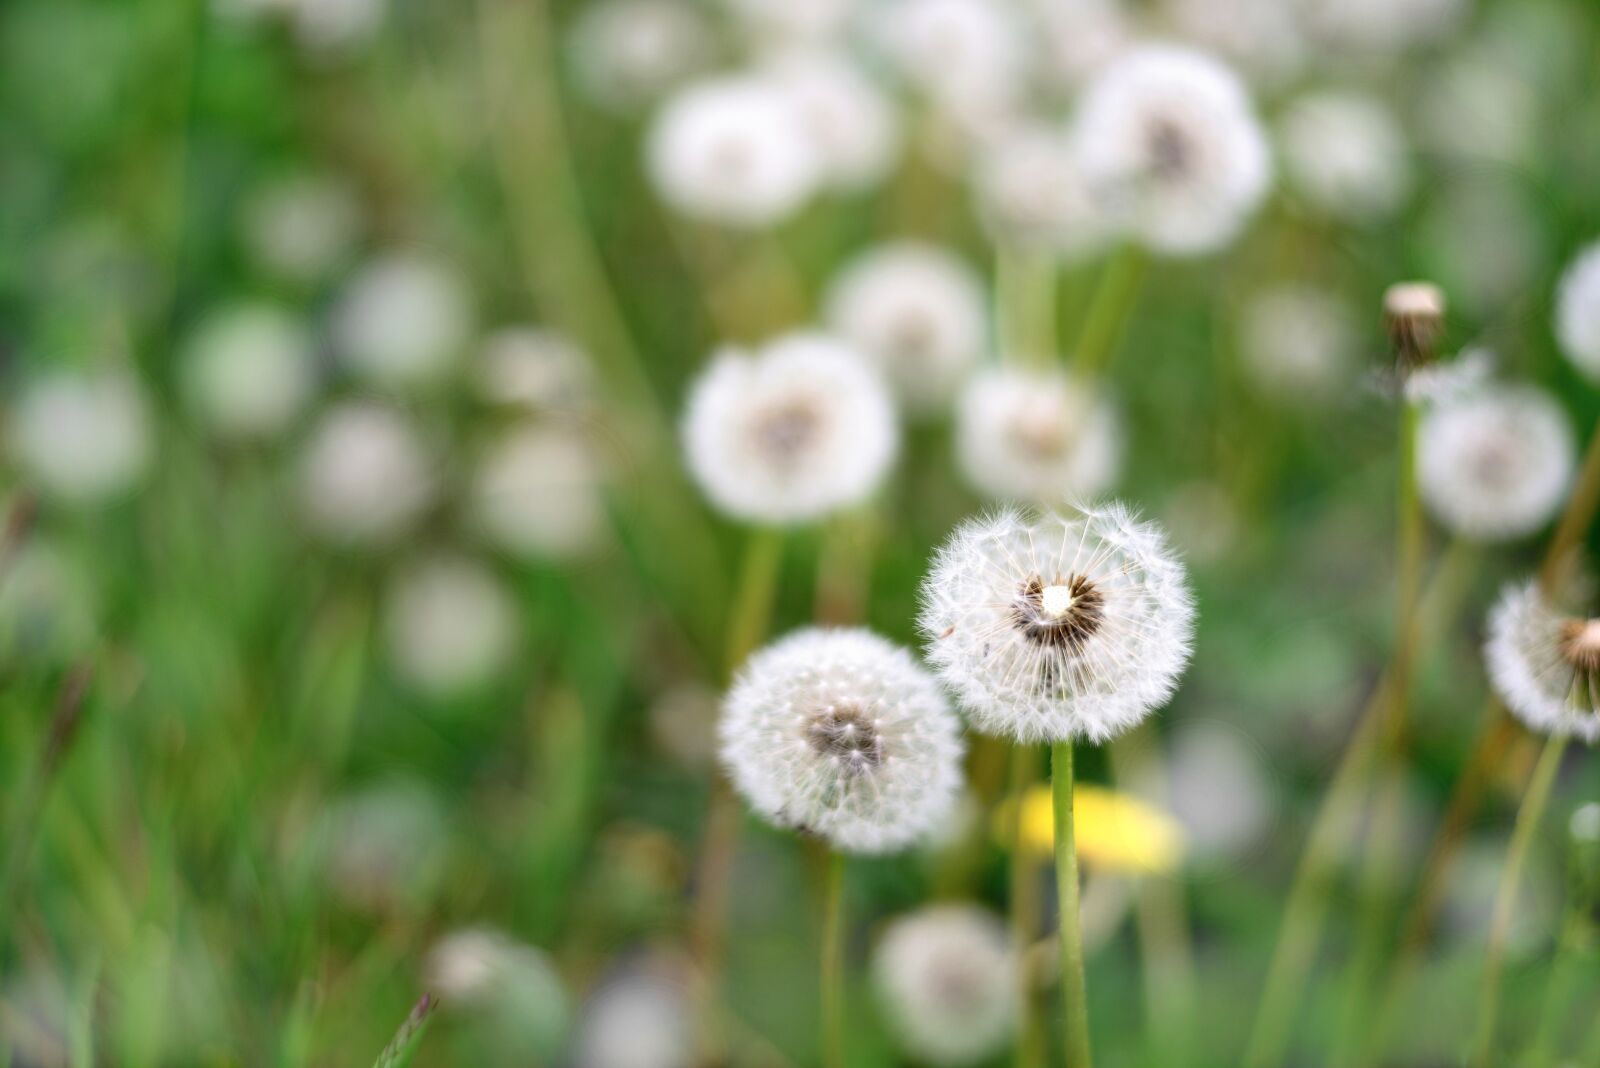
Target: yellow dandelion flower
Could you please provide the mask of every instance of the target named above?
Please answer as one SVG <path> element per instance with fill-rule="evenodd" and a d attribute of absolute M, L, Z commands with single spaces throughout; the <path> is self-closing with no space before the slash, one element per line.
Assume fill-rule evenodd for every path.
<path fill-rule="evenodd" d="M 1165 874 L 1176 870 L 1181 863 L 1185 846 L 1183 828 L 1170 814 L 1127 793 L 1081 783 L 1075 788 L 1074 805 L 1076 844 L 1080 860 L 1088 866 L 1137 874 Z M 1054 824 L 1052 798 L 1048 784 L 1032 787 L 1023 799 L 1021 834 L 1023 848 L 1043 858 L 1054 854 Z M 1010 804 L 1001 806 L 994 830 L 999 841 L 1009 842 L 1012 830 Z"/>

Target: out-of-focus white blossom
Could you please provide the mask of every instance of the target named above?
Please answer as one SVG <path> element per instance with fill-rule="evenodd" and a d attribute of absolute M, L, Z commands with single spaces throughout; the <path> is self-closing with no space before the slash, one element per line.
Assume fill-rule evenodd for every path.
<path fill-rule="evenodd" d="M 11 406 L 8 434 L 11 454 L 26 481 L 45 494 L 72 505 L 93 505 L 119 497 L 129 492 L 147 471 L 153 448 L 147 401 L 133 377 L 118 370 L 81 371 L 59 370 L 47 372 L 25 382 Z"/>
<path fill-rule="evenodd" d="M 629 112 L 655 101 L 707 67 L 715 53 L 715 36 L 709 19 L 699 5 L 681 0 L 603 0 L 580 7 L 568 39 L 577 82 L 592 101 L 619 112 Z"/>
<path fill-rule="evenodd" d="M 842 52 L 786 52 L 770 60 L 762 70 L 790 98 L 819 161 L 821 184 L 838 190 L 855 191 L 880 183 L 895 161 L 900 139 L 898 118 L 895 106 L 882 89 Z"/>
<path fill-rule="evenodd" d="M 366 265 L 342 293 L 331 323 L 334 347 L 341 360 L 353 373 L 377 385 L 407 387 L 435 382 L 449 373 L 463 353 L 474 320 L 470 296 L 461 278 L 439 262 L 414 253 L 391 253 Z"/>
<path fill-rule="evenodd" d="M 1307 42 L 1294 0 L 1165 0 L 1164 9 L 1174 28 L 1184 40 L 1219 55 L 1236 65 L 1258 84 L 1278 87 L 1302 72 L 1308 60 Z"/>
<path fill-rule="evenodd" d="M 687 1068 L 695 1062 L 694 1001 L 691 995 L 691 977 L 686 964 L 669 957 L 655 957 L 627 965 L 603 979 L 586 1002 L 574 1057 L 575 1068 Z"/>
<path fill-rule="evenodd" d="M 442 938 L 428 951 L 425 980 L 430 991 L 439 993 L 446 1010 L 463 1010 L 472 1014 L 474 1027 L 508 1064 L 529 1059 L 544 1063 L 558 1051 L 568 1024 L 569 1009 L 567 993 L 553 963 L 544 952 L 516 941 L 495 928 L 475 927 L 453 931 Z"/>
<path fill-rule="evenodd" d="M 982 281 L 968 264 L 942 248 L 913 241 L 901 241 L 873 247 L 846 264 L 828 289 L 825 314 L 830 328 L 875 364 L 912 413 L 926 414 L 948 404 L 961 380 L 980 359 L 988 342 L 988 314 Z"/>
<path fill-rule="evenodd" d="M 272 274 L 303 284 L 324 278 L 348 258 L 361 228 L 359 204 L 352 190 L 331 175 L 301 174 L 279 179 L 255 191 L 245 205 L 241 218 L 242 237 L 255 261 Z"/>
<path fill-rule="evenodd" d="M 1056 88 L 1070 93 L 1078 89 L 1104 66 L 1133 43 L 1136 33 L 1120 0 L 1032 0 L 1030 13 L 1035 23 L 1033 45 L 1039 51 L 1043 77 Z"/>
<path fill-rule="evenodd" d="M 974 728 L 1021 742 L 1079 739 L 1102 742 L 1130 728 L 1171 697 L 1189 658 L 1195 613 L 1183 566 L 1156 525 L 1139 521 L 1123 506 L 1111 504 L 1080 512 L 1025 515 L 1011 510 L 966 523 L 945 543 L 923 585 L 920 623 L 930 664 L 957 695 Z"/>
<path fill-rule="evenodd" d="M 1600 242 L 1585 247 L 1573 260 L 1562 275 L 1557 294 L 1555 317 L 1555 332 L 1564 354 L 1583 375 L 1593 382 L 1600 382 Z"/>
<path fill-rule="evenodd" d="M 555 411 L 570 412 L 583 410 L 592 402 L 595 385 L 593 368 L 585 352 L 566 336 L 555 331 L 531 327 L 513 327 L 499 330 L 486 339 L 481 347 L 475 378 L 480 395 L 490 403 L 539 413 Z"/>
<path fill-rule="evenodd" d="M 880 854 L 907 848 L 951 818 L 961 785 L 962 728 L 936 683 L 907 651 L 866 630 L 809 628 L 792 634 L 755 654 L 742 669 L 726 699 L 720 729 L 722 758 L 734 785 L 757 812 L 776 825 L 802 830 L 826 838 L 837 850 Z"/>
<path fill-rule="evenodd" d="M 998 243 L 1051 253 L 1064 260 L 1077 260 L 1103 248 L 1111 235 L 1111 225 L 1084 174 L 1072 137 L 1052 126 L 1037 123 L 1020 125 L 995 138 L 976 163 L 976 188 L 981 218 Z"/>
<path fill-rule="evenodd" d="M 1268 288 L 1250 297 L 1243 310 L 1239 337 L 1242 366 L 1263 395 L 1283 405 L 1312 405 L 1335 396 L 1352 381 L 1359 329 L 1352 310 L 1332 291 L 1308 285 L 1285 283 Z"/>
<path fill-rule="evenodd" d="M 1542 209 L 1531 202 L 1521 183 L 1501 174 L 1471 172 L 1425 199 L 1418 242 L 1432 251 L 1431 261 L 1435 273 L 1465 310 L 1486 317 L 1527 291 L 1547 263 L 1549 239 L 1543 227 Z"/>
<path fill-rule="evenodd" d="M 797 212 L 818 188 L 826 166 L 796 98 L 768 78 L 743 74 L 694 83 L 671 97 L 653 121 L 646 150 L 649 174 L 658 194 L 670 207 L 691 217 L 741 227 L 758 228 L 778 223 Z"/>
<path fill-rule="evenodd" d="M 684 419 L 683 434 L 690 471 L 712 502 L 735 518 L 762 523 L 803 523 L 866 499 L 879 486 L 898 448 L 898 427 L 888 391 L 865 357 L 827 335 L 803 333 L 784 336 L 751 355 L 731 350 L 718 354 L 693 385 Z"/>
<path fill-rule="evenodd" d="M 1537 93 L 1529 84 L 1490 55 L 1471 50 L 1448 61 L 1421 83 L 1415 128 L 1420 142 L 1434 151 L 1471 160 L 1517 164 L 1529 161 L 1536 155 L 1535 133 L 1539 127 Z"/>
<path fill-rule="evenodd" d="M 1027 75 L 1027 50 L 1023 24 L 1013 6 L 993 0 L 892 0 L 874 11 L 878 41 L 903 78 L 941 110 L 960 116 L 983 115 L 1008 110 L 1020 94 Z"/>
<path fill-rule="evenodd" d="M 1354 52 L 1386 55 L 1400 52 L 1410 47 L 1439 39 L 1455 28 L 1466 12 L 1468 0 L 1300 0 L 1305 25 L 1317 44 Z"/>
<path fill-rule="evenodd" d="M 1121 424 L 1110 402 L 1089 392 L 1060 371 L 1041 371 L 999 366 L 982 370 L 967 383 L 957 408 L 956 451 L 960 470 L 973 487 L 991 498 L 1051 505 L 1093 497 L 1107 490 L 1119 475 L 1122 456 Z"/>
<path fill-rule="evenodd" d="M 1506 707 L 1537 733 L 1576 736 L 1592 746 L 1600 741 L 1600 620 L 1562 613 L 1540 589 L 1537 582 L 1507 588 L 1490 615 L 1485 657 L 1491 681 Z"/>
<path fill-rule="evenodd" d="M 424 907 L 439 889 L 446 870 L 449 848 L 449 828 L 437 796 L 424 784 L 414 779 L 397 778 L 368 785 L 333 800 L 323 808 L 316 830 L 318 848 L 311 851 L 334 893 L 348 905 L 362 910 L 408 912 Z"/>
<path fill-rule="evenodd" d="M 685 768 L 702 772 L 714 764 L 717 752 L 716 727 L 719 711 L 720 695 L 705 684 L 687 682 L 677 684 L 660 693 L 650 704 L 648 715 L 651 737 L 659 748 Z"/>
<path fill-rule="evenodd" d="M 316 532 L 335 541 L 350 544 L 367 544 L 391 540 L 407 529 L 432 502 L 437 482 L 432 457 L 411 423 L 397 411 L 373 402 L 348 402 L 329 411 L 313 431 L 300 462 L 301 505 L 307 521 Z"/>
<path fill-rule="evenodd" d="M 1429 407 L 1422 415 L 1417 440 L 1417 478 L 1420 495 L 1434 518 L 1453 532 L 1473 539 L 1498 540 L 1529 535 L 1549 521 L 1564 500 L 1575 464 L 1575 447 L 1570 425 L 1562 409 L 1549 395 L 1536 387 L 1502 385 Z"/>
<path fill-rule="evenodd" d="M 744 30 L 751 44 L 758 50 L 770 48 L 785 50 L 835 42 L 848 30 L 851 21 L 857 13 L 857 0 L 808 0 L 800 4 L 792 0 L 722 0 L 723 5 L 731 11 Z"/>
<path fill-rule="evenodd" d="M 386 608 L 386 624 L 391 663 L 399 677 L 418 690 L 433 696 L 448 696 L 484 683 L 505 666 L 513 651 L 519 629 L 515 602 L 500 581 L 485 567 L 464 557 L 441 555 L 418 562 L 399 575 L 391 587 Z"/>
<path fill-rule="evenodd" d="M 873 956 L 872 974 L 887 1016 L 904 1048 L 919 1061 L 942 1066 L 966 1065 L 991 1058 L 1008 1044 L 1014 1033 L 1019 997 L 1017 968 L 1006 928 L 998 916 L 976 905 L 948 904 L 927 907 L 895 920 L 885 932 Z"/>
<path fill-rule="evenodd" d="M 1392 113 L 1377 99 L 1351 91 L 1326 91 L 1302 95 L 1291 104 L 1280 122 L 1286 175 L 1295 189 L 1319 209 L 1342 219 L 1368 221 L 1388 216 L 1401 206 L 1410 186 L 1410 166 L 1404 134 Z"/>
<path fill-rule="evenodd" d="M 300 413 L 311 396 L 317 380 L 312 335 L 297 317 L 269 303 L 243 303 L 216 311 L 199 323 L 184 349 L 183 387 L 191 409 L 218 435 L 233 438 L 260 438 L 280 433 Z"/>
<path fill-rule="evenodd" d="M 500 549 L 526 558 L 567 559 L 592 551 L 607 530 L 603 462 L 592 442 L 576 427 L 553 423 L 526 425 L 509 430 L 489 446 L 477 465 L 472 488 L 472 512 L 479 531 Z"/>
<path fill-rule="evenodd" d="M 0 655 L 7 663 L 64 663 L 86 651 L 96 632 L 96 605 L 87 573 L 54 545 L 36 533 L 10 551 L 0 568 Z"/>
<path fill-rule="evenodd" d="M 1201 861 L 1238 856 L 1259 842 L 1273 821 L 1274 799 L 1262 757 L 1238 731 L 1217 723 L 1195 722 L 1178 727 L 1169 738 L 1164 759 L 1140 765 L 1131 784 L 1134 791 L 1162 805 L 1183 825 L 1186 853 Z"/>
<path fill-rule="evenodd" d="M 1230 241 L 1264 197 L 1271 179 L 1271 162 L 1265 138 L 1248 95 L 1236 75 L 1223 64 L 1199 52 L 1173 46 L 1153 45 L 1137 48 L 1115 59 L 1089 86 L 1078 108 L 1075 133 L 1079 156 L 1089 183 L 1110 211 L 1152 249 L 1174 255 L 1210 252 Z"/>

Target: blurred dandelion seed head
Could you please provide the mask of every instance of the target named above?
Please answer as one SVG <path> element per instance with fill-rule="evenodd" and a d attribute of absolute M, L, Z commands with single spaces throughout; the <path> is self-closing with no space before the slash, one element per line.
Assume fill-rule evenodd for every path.
<path fill-rule="evenodd" d="M 90 506 L 115 500 L 131 491 L 147 471 L 154 449 L 146 398 L 135 380 L 121 371 L 108 369 L 96 371 L 54 371 L 25 383 L 10 408 L 9 448 L 25 479 L 43 493 L 70 505 Z"/>
<path fill-rule="evenodd" d="M 1044 503 L 1095 497 L 1110 488 L 1120 474 L 1123 446 L 1120 420 L 1110 402 L 1086 390 L 1059 371 L 1033 371 L 1009 366 L 979 370 L 965 385 L 957 408 L 956 445 L 958 465 L 971 486 L 994 499 Z"/>
<path fill-rule="evenodd" d="M 308 403 L 317 385 L 314 346 L 309 330 L 295 315 L 269 303 L 242 303 L 214 311 L 196 327 L 184 350 L 183 385 L 190 407 L 212 432 L 227 438 L 241 439 L 271 437 L 285 430 Z"/>
<path fill-rule="evenodd" d="M 1557 294 L 1555 330 L 1564 354 L 1581 373 L 1592 382 L 1600 382 L 1600 242 L 1585 247 L 1567 268 L 1561 279 Z"/>
<path fill-rule="evenodd" d="M 436 480 L 432 458 L 414 426 L 397 411 L 372 401 L 349 401 L 326 412 L 312 432 L 300 463 L 300 496 L 305 519 L 316 533 L 343 544 L 373 544 L 392 540 L 408 529 L 435 498 Z"/>
<path fill-rule="evenodd" d="M 1013 1036 L 1019 994 L 1017 970 L 1005 926 L 998 916 L 974 904 L 933 905 L 894 920 L 886 929 L 874 953 L 872 972 L 878 994 L 898 1038 L 908 1053 L 930 1064 L 956 1066 L 982 1061 L 1000 1051 Z"/>
<path fill-rule="evenodd" d="M 1485 656 L 1491 681 L 1507 708 L 1538 733 L 1576 736 L 1591 746 L 1600 741 L 1600 627 L 1595 620 L 1560 613 L 1534 582 L 1507 588 L 1490 614 Z"/>

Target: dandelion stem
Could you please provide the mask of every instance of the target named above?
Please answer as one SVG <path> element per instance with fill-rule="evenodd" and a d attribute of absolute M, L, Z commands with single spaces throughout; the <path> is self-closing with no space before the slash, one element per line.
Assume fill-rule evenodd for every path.
<path fill-rule="evenodd" d="M 1018 970 L 1018 1025 L 1015 1061 L 1018 1068 L 1041 1068 L 1045 1063 L 1045 1037 L 1038 1013 L 1038 994 L 1031 949 L 1036 939 L 1040 913 L 1038 897 L 1039 883 L 1030 845 L 1025 838 L 1025 800 L 1035 778 L 1037 750 L 1035 746 L 1018 744 L 1011 749 L 1010 811 L 1012 816 L 1010 870 L 1010 917 L 1015 965 Z"/>
<path fill-rule="evenodd" d="M 1056 327 L 1056 264 L 1047 254 L 1034 250 L 1001 247 L 997 256 L 997 283 L 999 307 L 999 346 L 1003 360 L 1033 367 L 1047 366 L 1055 358 L 1058 343 Z"/>
<path fill-rule="evenodd" d="M 1569 914 L 1560 936 L 1535 1036 L 1522 1063 L 1528 1068 L 1546 1068 L 1554 1062 L 1556 1045 L 1570 1009 L 1579 978 L 1584 972 L 1582 937 L 1577 932 L 1588 922 L 1577 914 Z"/>
<path fill-rule="evenodd" d="M 1066 1065 L 1070 1068 L 1090 1068 L 1092 1061 L 1089 1032 L 1083 946 L 1079 912 L 1079 885 L 1073 816 L 1073 749 L 1071 741 L 1058 741 L 1052 745 L 1052 779 L 1055 849 L 1063 994 L 1065 1010 Z"/>
<path fill-rule="evenodd" d="M 845 863 L 843 853 L 830 850 L 825 896 L 821 953 L 820 983 L 821 1007 L 821 1037 L 824 1068 L 842 1068 L 846 1063 L 844 1048 L 843 950 L 844 946 L 843 917 L 843 887 Z"/>
<path fill-rule="evenodd" d="M 1071 370 L 1082 381 L 1093 381 L 1101 375 L 1120 341 L 1136 301 L 1147 266 L 1147 257 L 1141 248 L 1130 243 L 1115 253 L 1105 267 L 1090 302 L 1073 354 Z"/>
<path fill-rule="evenodd" d="M 1494 1062 L 1494 1046 L 1504 952 L 1522 876 L 1531 843 L 1545 813 L 1568 740 L 1565 735 L 1555 735 L 1547 741 L 1519 809 L 1497 891 L 1490 923 L 1489 937 L 1478 1002 L 1478 1024 L 1472 1061 L 1475 1068 L 1489 1068 Z"/>

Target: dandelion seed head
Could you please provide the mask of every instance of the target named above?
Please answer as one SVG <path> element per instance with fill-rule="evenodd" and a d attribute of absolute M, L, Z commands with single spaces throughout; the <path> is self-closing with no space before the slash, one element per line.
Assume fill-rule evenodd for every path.
<path fill-rule="evenodd" d="M 298 283 L 310 283 L 326 277 L 346 260 L 361 230 L 360 205 L 354 192 L 340 180 L 326 175 L 307 173 L 280 178 L 252 193 L 240 219 L 242 238 L 255 262 L 276 276 Z"/>
<path fill-rule="evenodd" d="M 651 125 L 646 152 L 650 176 L 658 194 L 672 208 L 694 218 L 740 227 L 759 228 L 774 224 L 796 213 L 816 190 L 825 168 L 795 98 L 764 77 L 744 75 L 704 80 L 685 87 L 669 98 Z"/>
<path fill-rule="evenodd" d="M 804 523 L 863 500 L 880 484 L 898 448 L 898 425 L 887 389 L 866 358 L 839 341 L 822 334 L 798 333 L 779 338 L 751 355 L 729 350 L 718 355 L 692 386 L 682 431 L 690 470 L 711 501 L 732 516 L 755 523 Z"/>
<path fill-rule="evenodd" d="M 1283 405 L 1312 405 L 1335 397 L 1352 381 L 1358 334 L 1355 314 L 1333 292 L 1311 285 L 1284 283 L 1263 290 L 1251 296 L 1244 307 L 1239 340 L 1242 367 L 1263 395 Z"/>
<path fill-rule="evenodd" d="M 926 414 L 948 405 L 960 381 L 980 359 L 987 343 L 988 315 L 982 283 L 972 267 L 942 248 L 913 241 L 900 241 L 871 248 L 845 265 L 828 289 L 825 318 L 832 329 L 876 366 L 912 413 Z"/>
<path fill-rule="evenodd" d="M 1404 135 L 1394 115 L 1376 98 L 1352 91 L 1322 91 L 1303 95 L 1292 102 L 1283 117 L 1280 128 L 1286 175 L 1291 186 L 1312 205 L 1335 218 L 1363 223 L 1387 217 L 1401 207 L 1411 185 L 1409 154 Z"/>
<path fill-rule="evenodd" d="M 1000 367 L 981 370 L 965 385 L 957 408 L 956 447 L 959 467 L 971 486 L 994 499 L 1046 503 L 1093 497 L 1107 490 L 1121 473 L 1122 433 L 1120 421 L 1109 401 L 1091 395 L 1061 372 Z"/>
<path fill-rule="evenodd" d="M 1011 7 L 990 0 L 895 0 L 877 10 L 877 40 L 903 79 L 938 109 L 954 115 L 968 116 L 1008 111 L 1019 95 L 1027 72 L 1027 52 L 1021 24 Z"/>
<path fill-rule="evenodd" d="M 1086 179 L 1072 139 L 1065 132 L 1044 124 L 1026 123 L 1001 135 L 978 158 L 975 179 L 980 214 L 991 235 L 1005 244 L 1049 252 L 1066 261 L 1077 261 L 1104 247 L 1111 235 L 1111 227 Z"/>
<path fill-rule="evenodd" d="M 386 626 L 391 665 L 402 680 L 421 693 L 437 697 L 454 695 L 484 684 L 505 667 L 513 652 L 518 632 L 517 608 L 510 594 L 489 569 L 463 556 L 438 555 L 412 564 L 393 581 L 386 604 Z"/>
<path fill-rule="evenodd" d="M 1499 540 L 1529 535 L 1550 520 L 1564 499 L 1575 467 L 1575 444 L 1567 418 L 1551 396 L 1532 386 L 1500 386 L 1434 405 L 1424 412 L 1419 423 L 1416 456 L 1418 488 L 1425 505 L 1438 522 L 1458 535 L 1479 540 Z"/>
<path fill-rule="evenodd" d="M 896 108 L 878 84 L 842 52 L 817 50 L 805 53 L 789 50 L 767 61 L 762 71 L 791 101 L 803 130 L 810 139 L 820 165 L 820 182 L 826 187 L 847 192 L 860 191 L 880 183 L 894 163 L 901 139 Z"/>
<path fill-rule="evenodd" d="M 1309 51 L 1296 3 L 1283 0 L 1165 0 L 1162 8 L 1182 38 L 1237 65 L 1255 83 L 1273 88 L 1285 85 L 1305 70 Z"/>
<path fill-rule="evenodd" d="M 520 558 L 553 560 L 572 559 L 592 551 L 604 541 L 607 526 L 604 468 L 596 448 L 577 427 L 551 422 L 515 426 L 491 441 L 480 457 L 473 473 L 470 506 L 472 520 L 478 532 L 491 544 Z"/>
<path fill-rule="evenodd" d="M 655 101 L 706 68 L 713 59 L 714 29 L 698 6 L 672 0 L 604 0 L 581 7 L 567 40 L 576 83 L 590 100 L 606 108 L 626 115 Z"/>
<path fill-rule="evenodd" d="M 1600 382 L 1600 243 L 1594 243 L 1582 250 L 1565 271 L 1558 287 L 1555 318 L 1556 334 L 1564 354 L 1581 373 L 1592 382 Z"/>
<path fill-rule="evenodd" d="M 455 366 L 474 324 L 471 302 L 463 280 L 445 266 L 418 253 L 390 253 L 366 265 L 347 286 L 335 307 L 331 327 L 334 347 L 341 360 L 353 373 L 378 386 L 403 388 L 433 383 L 444 377 Z"/>
<path fill-rule="evenodd" d="M 1543 734 L 1576 736 L 1591 746 L 1600 742 L 1600 620 L 1562 613 L 1541 590 L 1537 582 L 1507 588 L 1490 614 L 1484 655 L 1491 681 L 1506 706 L 1532 730 Z"/>
<path fill-rule="evenodd" d="M 1174 46 L 1150 45 L 1131 50 L 1110 63 L 1088 86 L 1078 108 L 1074 133 L 1078 155 L 1088 181 L 1106 209 L 1152 249 L 1174 256 L 1214 251 L 1232 239 L 1261 201 L 1271 181 L 1271 162 L 1264 135 L 1243 85 L 1228 67 L 1202 53 Z"/>
<path fill-rule="evenodd" d="M 147 472 L 154 448 L 147 404 L 143 392 L 132 377 L 118 370 L 61 371 L 47 373 L 25 383 L 12 403 L 8 431 L 10 451 L 25 480 L 47 496 L 72 506 L 91 506 L 120 498 L 132 490 Z"/>
<path fill-rule="evenodd" d="M 595 385 L 593 367 L 586 353 L 566 335 L 553 330 L 530 327 L 510 327 L 498 331 L 484 340 L 476 369 L 476 384 L 479 395 L 489 403 L 537 413 L 555 411 L 575 412 L 587 408 L 593 399 Z"/>
<path fill-rule="evenodd" d="M 1157 526 L 1137 520 L 1124 506 L 1111 504 L 1070 513 L 1006 511 L 962 525 L 941 549 L 923 585 L 919 627 L 927 642 L 926 657 L 978 730 L 1026 743 L 1074 739 L 1102 742 L 1130 728 L 1170 698 L 1189 659 L 1195 612 L 1182 567 Z"/>
<path fill-rule="evenodd" d="M 1070 96 L 1131 45 L 1136 33 L 1120 0 L 1032 0 L 1030 14 L 1036 22 L 1034 44 L 1039 52 L 1043 75 L 1052 87 Z"/>
<path fill-rule="evenodd" d="M 659 954 L 626 964 L 603 979 L 586 1003 L 576 1045 L 576 1068 L 687 1068 L 695 1062 L 694 1034 L 689 1024 L 694 1019 L 694 1003 L 691 997 L 691 974 L 686 963 L 670 955 Z"/>
<path fill-rule="evenodd" d="M 1013 1036 L 1019 995 L 1016 964 L 1006 929 L 999 917 L 977 905 L 949 904 L 926 907 L 895 920 L 886 930 L 874 953 L 872 973 L 881 1002 L 899 1041 L 916 1059 L 940 1066 L 968 1065 L 984 1060 L 1001 1050 Z"/>
<path fill-rule="evenodd" d="M 776 825 L 815 833 L 846 852 L 883 853 L 903 849 L 924 838 L 952 817 L 961 784 L 960 760 L 963 750 L 959 723 L 936 683 L 905 650 L 866 630 L 810 628 L 790 635 L 756 654 L 741 672 L 725 701 L 720 729 L 722 759 L 735 786 L 757 812 Z"/>
<path fill-rule="evenodd" d="M 408 419 L 390 407 L 371 401 L 348 402 L 327 412 L 313 430 L 300 463 L 300 495 L 303 515 L 314 531 L 334 541 L 349 544 L 370 544 L 392 540 L 408 529 L 433 500 L 437 484 L 431 454 Z"/>
<path fill-rule="evenodd" d="M 1467 9 L 1467 0 L 1302 0 L 1303 20 L 1314 41 L 1322 47 L 1374 55 L 1388 55 L 1443 37 L 1459 23 Z"/>
<path fill-rule="evenodd" d="M 227 438 L 261 438 L 280 433 L 303 409 L 316 387 L 315 349 L 309 331 L 297 317 L 268 303 L 243 303 L 213 312 L 198 325 L 186 344 L 183 357 L 183 388 L 190 407 L 214 433 Z"/>

